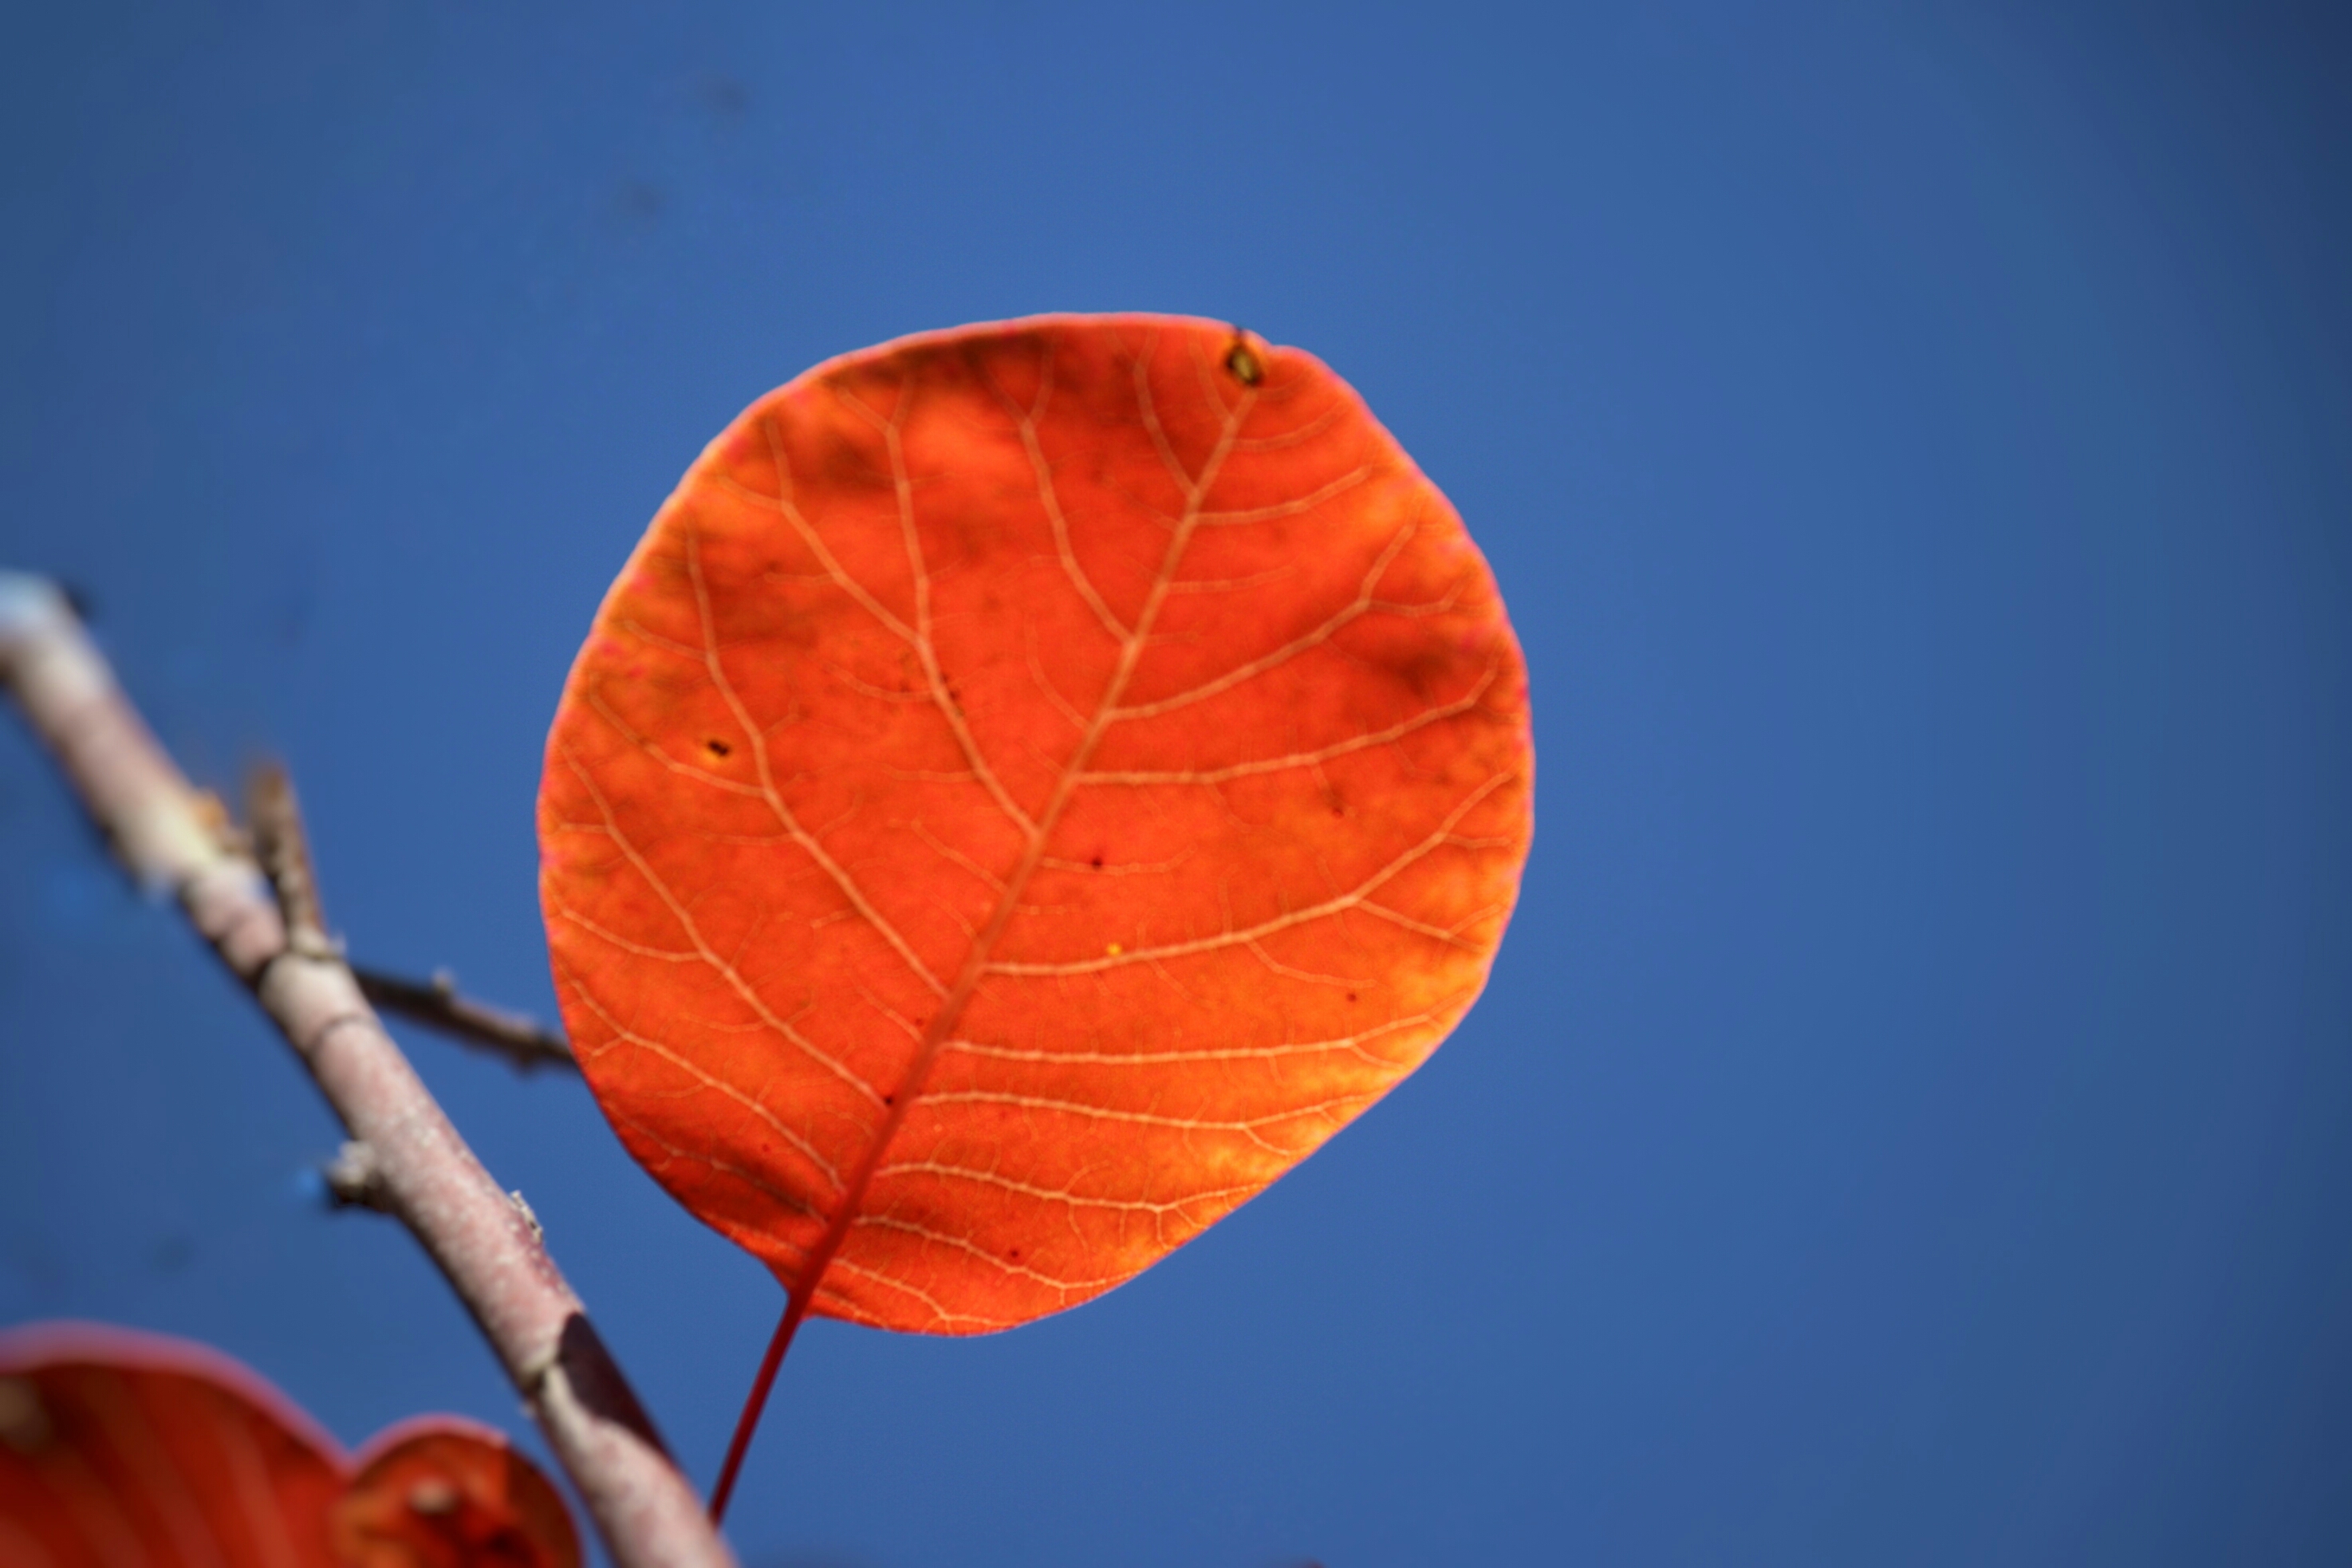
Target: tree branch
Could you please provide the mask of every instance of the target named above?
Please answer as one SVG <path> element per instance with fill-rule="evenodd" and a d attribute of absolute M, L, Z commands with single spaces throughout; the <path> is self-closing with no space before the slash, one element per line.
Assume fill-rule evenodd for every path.
<path fill-rule="evenodd" d="M 174 895 L 191 921 L 283 1032 L 357 1144 L 338 1161 L 367 1201 L 402 1220 L 425 1247 L 483 1331 L 622 1568 L 732 1568 L 733 1562 L 541 1242 L 535 1220 L 489 1177 L 383 1029 L 348 967 L 323 940 L 313 894 L 295 912 L 321 940 L 317 947 L 289 939 L 289 923 L 253 859 L 226 834 L 216 804 L 194 790 L 141 720 L 56 587 L 41 579 L 0 572 L 0 675 L 134 878 L 146 889 Z"/>
<path fill-rule="evenodd" d="M 577 1071 L 578 1064 L 564 1036 L 529 1017 L 462 996 L 446 973 L 436 973 L 430 982 L 418 982 L 356 965 L 350 966 L 363 994 L 379 1008 L 448 1036 L 462 1044 L 504 1056 L 518 1071 L 527 1073 L 546 1066 Z"/>

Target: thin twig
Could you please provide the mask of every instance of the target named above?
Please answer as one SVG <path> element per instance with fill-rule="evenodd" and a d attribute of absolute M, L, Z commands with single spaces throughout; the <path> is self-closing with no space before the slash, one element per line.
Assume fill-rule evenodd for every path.
<path fill-rule="evenodd" d="M 564 1036 L 527 1015 L 507 1011 L 461 995 L 446 972 L 438 973 L 428 982 L 420 982 L 352 964 L 352 973 L 363 994 L 380 1009 L 449 1036 L 462 1044 L 499 1054 L 521 1073 L 550 1067 L 577 1071 L 577 1062 Z"/>
<path fill-rule="evenodd" d="M 253 853 L 274 892 L 286 926 L 289 950 L 310 957 L 335 957 L 338 952 L 328 934 L 307 837 L 290 777 L 281 763 L 268 761 L 255 768 L 247 782 L 247 810 Z"/>
<path fill-rule="evenodd" d="M 289 941 L 288 922 L 256 862 L 230 840 L 133 709 L 59 593 L 45 580 L 0 572 L 0 675 L 134 878 L 144 887 L 174 895 L 195 927 L 283 1032 L 365 1156 L 362 1190 L 415 1235 L 477 1321 L 622 1568 L 730 1568 L 734 1563 L 543 1245 L 534 1221 L 489 1177 L 387 1035 L 339 955 L 301 951 Z"/>
<path fill-rule="evenodd" d="M 519 1072 L 551 1066 L 577 1069 L 577 1063 L 562 1034 L 542 1027 L 536 1019 L 463 997 L 445 970 L 425 984 L 352 964 L 348 965 L 362 994 L 373 1005 L 447 1035 L 463 1043 L 503 1056 Z M 329 934 L 306 831 L 291 780 L 283 765 L 272 760 L 257 767 L 248 780 L 247 803 L 253 852 L 275 892 L 288 929 L 289 948 L 307 956 L 341 957 L 342 947 Z"/>

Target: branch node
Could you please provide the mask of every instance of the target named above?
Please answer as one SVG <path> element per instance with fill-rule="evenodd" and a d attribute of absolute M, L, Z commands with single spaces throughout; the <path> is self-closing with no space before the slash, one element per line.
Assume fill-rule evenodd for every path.
<path fill-rule="evenodd" d="M 367 1143 L 357 1141 L 346 1142 L 334 1158 L 320 1168 L 331 1205 L 337 1208 L 362 1207 L 381 1213 L 389 1213 L 389 1198 L 377 1154 Z"/>
<path fill-rule="evenodd" d="M 547 1377 L 560 1366 L 562 1359 L 562 1346 L 559 1341 L 550 1344 L 543 1352 L 525 1361 L 517 1370 L 517 1383 L 529 1400 L 541 1398 Z"/>
<path fill-rule="evenodd" d="M 190 802 L 191 808 L 205 829 L 208 831 L 223 852 L 231 855 L 250 856 L 253 852 L 252 837 L 237 825 L 230 806 L 215 791 L 200 788 L 194 791 Z"/>

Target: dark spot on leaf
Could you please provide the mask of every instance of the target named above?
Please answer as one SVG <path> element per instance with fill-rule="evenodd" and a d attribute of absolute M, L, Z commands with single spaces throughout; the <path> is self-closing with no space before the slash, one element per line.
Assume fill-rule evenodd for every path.
<path fill-rule="evenodd" d="M 1357 993 L 1350 991 L 1346 994 L 1346 998 L 1349 1002 L 1352 1003 L 1358 1000 Z"/>
<path fill-rule="evenodd" d="M 1021 1256 L 1021 1250 L 1018 1247 L 1009 1249 L 1008 1255 L 1009 1258 L 1017 1260 Z"/>
<path fill-rule="evenodd" d="M 883 1097 L 886 1106 L 895 1106 L 895 1095 L 886 1095 Z"/>
<path fill-rule="evenodd" d="M 721 740 L 713 738 L 706 742 L 706 747 L 714 756 L 724 758 L 730 755 L 732 748 Z"/>
<path fill-rule="evenodd" d="M 1237 328 L 1236 337 L 1224 360 L 1224 365 L 1234 377 L 1247 386 L 1256 386 L 1263 379 L 1264 371 L 1262 362 Z"/>
<path fill-rule="evenodd" d="M 1092 857 L 1090 863 L 1094 868 L 1101 868 L 1105 863 L 1105 859 L 1102 854 L 1098 853 Z"/>

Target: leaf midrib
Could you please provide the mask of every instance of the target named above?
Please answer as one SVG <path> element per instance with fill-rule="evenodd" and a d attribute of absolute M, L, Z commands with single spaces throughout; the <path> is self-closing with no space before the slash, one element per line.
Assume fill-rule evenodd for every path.
<path fill-rule="evenodd" d="M 996 906 L 968 948 L 963 963 L 920 1037 L 915 1057 L 892 1094 L 885 1098 L 885 1114 L 816 1247 L 808 1253 L 777 1337 L 786 1342 L 813 1306 L 820 1284 L 862 1210 L 867 1190 L 905 1120 L 920 1097 L 929 1073 L 987 973 L 990 955 L 1013 918 L 1024 889 L 1045 858 L 1046 845 L 1071 799 L 1085 784 L 1086 766 L 1105 733 L 1120 717 L 1118 706 L 1146 649 L 1154 625 L 1214 483 L 1258 395 L 1247 387 L 1232 409 L 1197 479 L 1186 477 L 1187 502 L 1140 610 L 1124 640 L 1118 662 L 1084 732 L 1061 768 L 1045 809 L 1033 820 L 1020 861 L 1005 879 Z M 1136 360 L 1137 395 L 1147 426 L 1170 468 L 1182 473 L 1161 433 L 1148 387 L 1149 344 Z M 898 442 L 889 443 L 905 528 L 912 533 L 911 500 Z M 1024 416 L 1024 425 L 1034 424 L 1040 408 Z"/>

